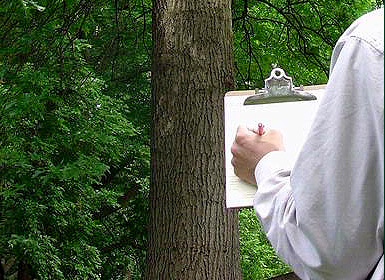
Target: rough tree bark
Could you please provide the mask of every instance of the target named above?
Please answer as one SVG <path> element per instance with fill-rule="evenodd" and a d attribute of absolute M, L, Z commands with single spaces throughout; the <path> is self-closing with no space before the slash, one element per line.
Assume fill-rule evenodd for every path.
<path fill-rule="evenodd" d="M 237 211 L 227 211 L 224 205 L 223 140 L 222 116 L 223 112 L 223 94 L 233 86 L 233 65 L 231 15 L 230 0 L 154 0 L 153 11 L 153 69 L 152 74 L 153 94 L 152 169 L 150 199 L 150 217 L 147 279 L 241 279 L 239 264 L 238 217 Z"/>

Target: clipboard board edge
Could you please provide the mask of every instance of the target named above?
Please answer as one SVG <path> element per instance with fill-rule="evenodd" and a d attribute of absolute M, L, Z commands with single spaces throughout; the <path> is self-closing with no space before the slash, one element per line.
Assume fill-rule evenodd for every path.
<path fill-rule="evenodd" d="M 230 91 L 225 93 L 225 97 L 230 96 L 244 96 L 253 95 L 255 94 L 255 90 L 239 90 L 237 91 Z M 326 86 L 326 84 L 323 84 L 319 85 L 315 85 L 305 86 L 303 87 L 304 91 L 324 89 Z"/>

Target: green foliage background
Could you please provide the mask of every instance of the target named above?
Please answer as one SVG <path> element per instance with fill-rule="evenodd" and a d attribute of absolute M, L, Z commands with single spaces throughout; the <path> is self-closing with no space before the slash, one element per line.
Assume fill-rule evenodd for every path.
<path fill-rule="evenodd" d="M 140 279 L 145 266 L 149 177 L 150 99 L 151 25 L 151 0 L 84 1 L 80 0 L 17 0 L 0 2 L 0 259 L 2 264 L 0 274 L 7 279 L 28 275 L 37 279 L 134 279 Z M 237 73 L 236 79 L 238 89 L 262 87 L 264 78 L 268 77 L 273 66 L 279 66 L 294 78 L 295 84 L 318 84 L 327 82 L 327 71 L 332 48 L 341 33 L 355 18 L 381 4 L 377 1 L 285 1 L 281 0 L 245 1 L 233 0 L 234 53 Z M 290 270 L 274 254 L 252 211 L 244 210 L 240 212 L 240 237 L 243 279 L 264 279 Z"/>
<path fill-rule="evenodd" d="M 133 279 L 139 279 L 145 265 L 146 233 L 149 179 L 149 128 L 150 122 L 149 93 L 150 89 L 149 80 L 150 16 L 151 3 L 142 1 L 52 1 L 11 1 L 1 4 L 0 113 L 0 170 L 1 174 L 0 257 L 6 268 L 5 275 L 11 279 L 12 275 L 28 274 L 39 279 L 124 279 L 129 273 Z"/>

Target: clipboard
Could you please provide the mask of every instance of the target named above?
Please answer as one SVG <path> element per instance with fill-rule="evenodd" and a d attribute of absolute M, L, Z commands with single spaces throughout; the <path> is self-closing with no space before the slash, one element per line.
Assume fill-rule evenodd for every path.
<path fill-rule="evenodd" d="M 258 123 L 262 123 L 268 128 L 280 130 L 283 135 L 283 139 L 286 151 L 290 160 L 287 166 L 293 166 L 304 143 L 313 122 L 326 85 L 304 86 L 294 87 L 291 77 L 286 76 L 285 72 L 281 68 L 276 68 L 272 70 L 269 78 L 265 80 L 265 88 L 260 90 L 231 91 L 226 93 L 224 99 L 224 119 L 225 141 L 224 157 L 225 161 L 225 195 L 227 208 L 248 208 L 253 206 L 253 202 L 257 187 L 246 183 L 240 180 L 234 173 L 234 169 L 231 163 L 232 156 L 231 151 L 231 147 L 234 141 L 237 129 L 240 124 L 245 125 L 250 128 L 257 127 Z"/>

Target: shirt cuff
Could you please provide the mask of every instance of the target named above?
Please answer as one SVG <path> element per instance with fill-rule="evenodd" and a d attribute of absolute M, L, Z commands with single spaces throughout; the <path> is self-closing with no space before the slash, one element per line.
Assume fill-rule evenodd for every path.
<path fill-rule="evenodd" d="M 255 169 L 255 177 L 258 187 L 262 186 L 265 181 L 272 177 L 281 173 L 285 173 L 290 172 L 292 164 L 291 163 L 291 159 L 289 159 L 287 154 L 283 151 L 272 151 L 265 155 L 258 163 Z"/>

